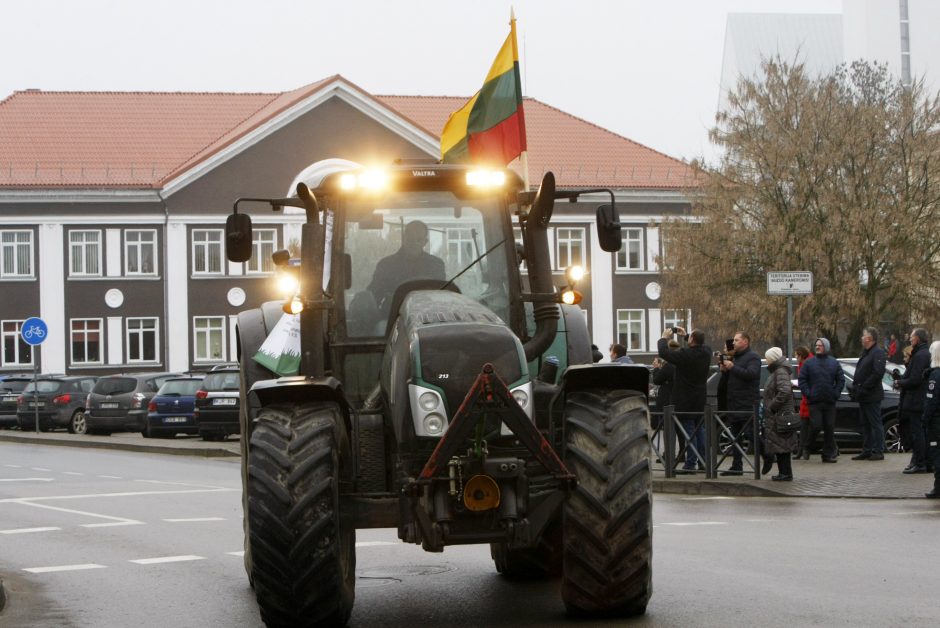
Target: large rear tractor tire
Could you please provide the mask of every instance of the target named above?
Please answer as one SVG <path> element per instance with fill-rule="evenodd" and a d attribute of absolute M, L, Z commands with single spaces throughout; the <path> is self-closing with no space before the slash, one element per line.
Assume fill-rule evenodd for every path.
<path fill-rule="evenodd" d="M 652 592 L 652 492 L 648 436 L 649 422 L 647 403 L 644 394 L 630 391 L 602 391 L 598 392 L 575 392 L 567 395 L 565 407 L 565 463 L 578 478 L 579 484 L 567 501 L 564 510 L 564 542 L 562 595 L 568 613 L 577 616 L 625 617 L 644 614 Z"/>
<path fill-rule="evenodd" d="M 355 527 L 340 516 L 340 482 L 350 481 L 350 446 L 341 410 L 336 403 L 319 402 L 300 405 L 282 405 L 261 409 L 251 436 L 248 465 L 248 541 L 251 553 L 251 579 L 254 585 L 262 619 L 268 627 L 341 626 L 347 622 L 353 606 L 355 582 Z"/>

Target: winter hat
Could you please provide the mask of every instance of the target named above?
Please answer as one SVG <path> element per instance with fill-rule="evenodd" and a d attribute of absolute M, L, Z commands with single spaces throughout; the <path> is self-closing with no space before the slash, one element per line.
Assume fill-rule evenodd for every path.
<path fill-rule="evenodd" d="M 829 354 L 831 349 L 830 342 L 825 337 L 820 337 L 815 340 L 822 343 L 824 348 L 824 354 Z M 814 344 L 815 346 L 815 341 Z"/>
<path fill-rule="evenodd" d="M 778 347 L 772 347 L 766 351 L 765 356 L 768 364 L 772 364 L 780 360 L 783 356 L 783 351 Z"/>

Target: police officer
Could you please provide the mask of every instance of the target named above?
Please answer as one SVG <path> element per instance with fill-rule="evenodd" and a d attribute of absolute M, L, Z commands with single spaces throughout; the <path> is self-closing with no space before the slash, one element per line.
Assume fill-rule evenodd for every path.
<path fill-rule="evenodd" d="M 927 372 L 927 387 L 925 397 L 923 418 L 929 447 L 928 454 L 934 469 L 934 489 L 924 495 L 928 498 L 940 499 L 940 341 L 934 341 L 930 346 L 931 367 Z"/>

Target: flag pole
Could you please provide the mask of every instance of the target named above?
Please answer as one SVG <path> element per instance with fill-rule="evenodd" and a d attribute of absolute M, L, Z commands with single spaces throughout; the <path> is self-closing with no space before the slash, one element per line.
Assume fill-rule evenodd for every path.
<path fill-rule="evenodd" d="M 527 193 L 530 189 L 529 169 L 528 164 L 527 149 L 523 149 L 520 154 L 520 164 L 524 185 L 524 189 Z M 514 12 L 514 7 L 511 6 L 511 15 L 510 19 L 511 35 L 514 61 L 519 61 L 516 28 L 516 20 Z M 520 131 L 523 135 L 523 142 L 525 139 L 525 129 L 524 124 L 520 127 Z M 520 105 L 524 110 L 524 103 Z M 519 78 L 517 73 L 517 79 Z"/>

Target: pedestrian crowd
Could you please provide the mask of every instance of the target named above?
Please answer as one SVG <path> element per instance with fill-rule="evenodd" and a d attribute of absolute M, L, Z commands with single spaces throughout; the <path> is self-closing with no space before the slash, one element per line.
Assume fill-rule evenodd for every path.
<path fill-rule="evenodd" d="M 749 334 L 741 330 L 724 343 L 723 351 L 712 352 L 702 331 L 678 327 L 665 329 L 657 345 L 658 356 L 653 360 L 652 383 L 658 387 L 653 414 L 659 418 L 664 408 L 671 404 L 682 429 L 678 431 L 682 465 L 676 474 L 692 474 L 704 468 L 700 456 L 706 451 L 702 419 L 707 401 L 706 385 L 715 364 L 719 373 L 716 404 L 722 432 L 729 438 L 731 464 L 721 475 L 743 475 L 744 443 L 751 443 L 762 460 L 762 473 L 768 474 L 776 462 L 778 473 L 771 478 L 775 481 L 793 481 L 792 454 L 807 460 L 818 450 L 823 463 L 836 463 L 840 453 L 835 439 L 836 405 L 844 389 L 858 407 L 862 449 L 852 460 L 877 462 L 885 459 L 885 436 L 882 412 L 885 373 L 890 374 L 899 393 L 898 417 L 902 449 L 913 453 L 904 474 L 934 473 L 934 488 L 925 496 L 940 499 L 940 341 L 930 343 L 927 331 L 918 327 L 909 333 L 910 344 L 903 348 L 895 335 L 882 347 L 876 327 L 866 327 L 860 336 L 862 346 L 849 387 L 841 364 L 833 355 L 829 339 L 816 338 L 811 349 L 801 346 L 795 352 L 796 365 L 794 369 L 782 349 L 773 346 L 764 353 L 769 374 L 761 392 L 761 358 L 752 348 Z M 625 362 L 626 351 L 621 344 L 610 346 L 611 362 Z M 793 406 L 793 379 L 801 392 L 800 406 Z M 905 369 L 890 368 L 893 361 L 905 363 Z M 822 432 L 822 449 L 816 449 L 816 440 Z"/>

